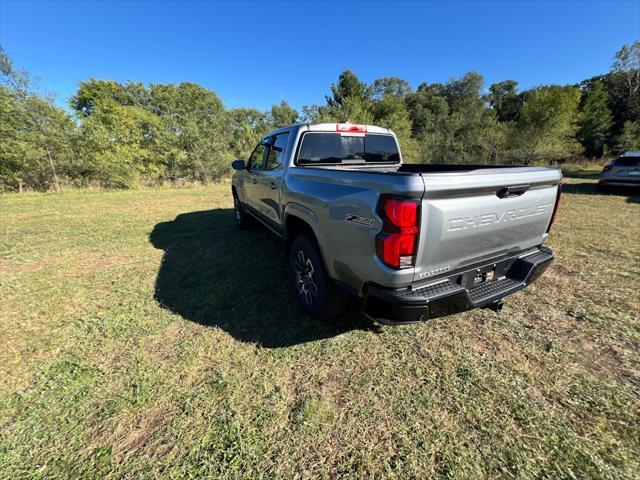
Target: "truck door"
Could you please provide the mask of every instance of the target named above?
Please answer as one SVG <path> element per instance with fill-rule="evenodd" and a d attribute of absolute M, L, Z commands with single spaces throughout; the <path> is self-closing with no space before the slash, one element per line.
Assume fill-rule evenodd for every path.
<path fill-rule="evenodd" d="M 260 194 L 260 177 L 264 170 L 264 162 L 268 149 L 268 138 L 260 142 L 255 148 L 249 159 L 248 167 L 244 184 L 244 203 L 255 213 L 259 214 Z"/>
<path fill-rule="evenodd" d="M 280 191 L 280 186 L 283 178 L 284 168 L 283 162 L 286 157 L 289 137 L 289 132 L 283 132 L 271 137 L 265 163 L 264 170 L 260 172 L 258 180 L 259 192 L 258 198 L 261 203 L 258 207 L 259 211 L 264 215 L 265 219 L 274 229 L 279 230 L 281 226 Z"/>

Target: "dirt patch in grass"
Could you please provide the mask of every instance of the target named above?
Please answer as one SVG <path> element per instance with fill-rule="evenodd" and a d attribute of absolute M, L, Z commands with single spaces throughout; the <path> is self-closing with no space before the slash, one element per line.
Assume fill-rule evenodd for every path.
<path fill-rule="evenodd" d="M 156 407 L 142 416 L 137 427 L 114 445 L 113 454 L 113 462 L 117 465 L 121 465 L 127 461 L 129 457 L 142 448 L 151 438 L 156 432 L 171 421 L 172 413 L 172 409 L 165 406 L 161 407 Z"/>

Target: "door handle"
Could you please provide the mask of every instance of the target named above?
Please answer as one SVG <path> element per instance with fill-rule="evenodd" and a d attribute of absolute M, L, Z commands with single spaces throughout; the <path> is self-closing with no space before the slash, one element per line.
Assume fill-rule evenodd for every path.
<path fill-rule="evenodd" d="M 270 186 L 272 190 L 278 189 L 276 188 L 278 187 L 276 183 L 272 182 L 271 182 Z"/>

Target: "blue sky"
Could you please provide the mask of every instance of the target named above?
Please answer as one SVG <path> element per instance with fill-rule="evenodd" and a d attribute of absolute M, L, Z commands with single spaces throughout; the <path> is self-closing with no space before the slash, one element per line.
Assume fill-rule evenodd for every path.
<path fill-rule="evenodd" d="M 80 81 L 90 78 L 139 81 L 150 83 L 194 81 L 216 92 L 228 107 L 244 106 L 265 109 L 285 98 L 298 109 L 304 104 L 321 103 L 342 70 L 349 68 L 367 82 L 383 76 L 396 76 L 406 79 L 415 87 L 422 82 L 442 82 L 471 70 L 481 73 L 488 84 L 509 78 L 518 80 L 523 88 L 550 83 L 572 83 L 608 71 L 614 53 L 621 45 L 640 39 L 640 0 L 595 2 L 275 2 L 157 2 L 51 1 L 41 2 L 0 0 L 0 41 L 17 65 L 42 78 L 40 87 L 56 92 L 61 106 L 74 93 Z"/>

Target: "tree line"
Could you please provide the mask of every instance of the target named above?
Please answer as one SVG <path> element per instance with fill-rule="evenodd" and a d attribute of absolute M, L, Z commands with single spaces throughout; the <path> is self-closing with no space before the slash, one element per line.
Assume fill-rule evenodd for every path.
<path fill-rule="evenodd" d="M 551 163 L 598 157 L 640 148 L 640 41 L 622 47 L 616 54 L 610 71 L 575 85 L 546 85 L 520 91 L 514 79 L 491 84 L 485 91 L 483 76 L 473 71 L 443 83 L 422 83 L 414 90 L 407 81 L 394 77 L 380 78 L 368 85 L 349 70 L 342 72 L 325 97 L 325 104 L 305 106 L 299 113 L 284 100 L 266 112 L 251 108 L 226 109 L 217 94 L 194 83 L 149 84 L 91 79 L 81 82 L 67 110 L 56 107 L 51 97 L 39 91 L 36 82 L 27 72 L 17 69 L 0 46 L 0 191 L 62 189 L 66 186 L 122 188 L 166 183 L 210 182 L 229 175 L 231 159 L 247 158 L 260 138 L 271 129 L 299 122 L 350 122 L 373 124 L 394 129 L 399 139 L 406 163 L 485 163 L 529 165 L 535 162 Z"/>

